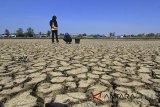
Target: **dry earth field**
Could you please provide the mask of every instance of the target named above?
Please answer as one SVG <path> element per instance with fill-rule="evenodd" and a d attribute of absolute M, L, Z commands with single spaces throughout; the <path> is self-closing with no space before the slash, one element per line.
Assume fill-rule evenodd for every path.
<path fill-rule="evenodd" d="M 44 104 L 50 102 L 56 102 L 65 103 L 65 101 L 69 101 L 69 105 L 72 107 L 143 107 L 156 107 L 160 106 L 160 41 L 140 40 L 141 41 L 124 40 L 120 40 L 90 39 L 81 40 L 81 44 L 65 44 L 61 39 L 59 44 L 52 44 L 50 39 L 1 39 L 0 42 L 0 106 L 9 107 L 43 107 Z M 98 101 L 92 98 L 92 96 L 102 91 L 102 96 L 97 98 L 103 101 Z M 107 95 L 112 95 L 112 97 L 107 97 Z"/>

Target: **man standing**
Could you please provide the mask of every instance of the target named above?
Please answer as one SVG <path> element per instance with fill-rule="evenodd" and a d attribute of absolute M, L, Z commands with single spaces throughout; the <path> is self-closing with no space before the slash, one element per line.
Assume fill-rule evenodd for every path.
<path fill-rule="evenodd" d="M 52 20 L 50 20 L 50 25 L 52 32 L 52 43 L 54 43 L 54 34 L 56 37 L 56 42 L 58 43 L 59 42 L 58 37 L 58 24 L 56 19 L 58 18 L 55 16 L 54 17 L 53 15 Z"/>

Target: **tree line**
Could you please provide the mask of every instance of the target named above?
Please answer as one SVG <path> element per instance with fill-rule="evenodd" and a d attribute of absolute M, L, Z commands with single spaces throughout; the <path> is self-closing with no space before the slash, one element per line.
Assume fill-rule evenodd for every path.
<path fill-rule="evenodd" d="M 15 34 L 17 38 L 18 37 L 35 37 L 35 33 L 33 28 L 29 27 L 29 29 L 28 27 L 26 32 L 24 32 L 23 28 L 19 28 L 17 29 Z M 7 29 L 5 29 L 4 34 L 6 37 L 9 37 L 11 34 L 9 30 Z M 52 32 L 48 30 L 46 34 L 47 34 L 49 37 L 51 33 Z M 43 33 L 39 32 L 39 36 L 40 35 Z"/>
<path fill-rule="evenodd" d="M 79 34 L 75 36 L 82 38 L 87 37 L 97 38 L 100 37 L 114 37 L 112 38 L 117 37 L 124 37 L 129 38 L 127 37 L 131 38 L 138 37 L 142 38 L 147 37 L 160 37 L 160 33 L 151 33 L 145 34 L 143 33 L 135 35 L 136 34 L 126 35 L 127 34 L 116 36 L 115 32 L 111 32 L 107 35 L 93 34 L 89 35 L 85 33 Z M 34 29 L 30 27 L 29 27 L 25 33 L 22 28 L 18 28 L 16 31 L 16 33 L 13 33 L 17 36 L 15 37 L 35 37 L 36 34 L 34 33 Z M 43 32 L 39 32 L 39 33 L 38 35 L 42 37 L 44 36 L 42 35 L 44 35 L 46 36 L 44 37 L 49 36 L 51 35 L 51 31 L 49 30 L 44 34 L 41 33 Z M 10 31 L 7 29 L 6 28 L 4 34 L 6 37 L 10 37 Z M 61 33 L 58 35 L 63 36 L 66 34 Z M 76 35 L 71 35 L 74 36 Z"/>

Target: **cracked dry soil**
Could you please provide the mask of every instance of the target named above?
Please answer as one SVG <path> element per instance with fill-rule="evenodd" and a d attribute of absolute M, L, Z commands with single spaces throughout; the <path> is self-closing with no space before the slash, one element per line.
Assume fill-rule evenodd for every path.
<path fill-rule="evenodd" d="M 160 41 L 146 41 L 142 40 L 140 41 L 132 40 L 128 41 L 120 40 L 88 39 L 82 39 L 80 44 L 65 44 L 61 39 L 59 44 L 51 44 L 51 40 L 43 39 L 26 39 L 28 40 L 20 39 L 2 39 L 0 42 L 0 107 L 43 107 L 45 103 L 56 102 L 63 103 L 68 100 L 70 101 L 69 106 L 72 107 L 87 107 L 87 104 L 91 104 L 95 107 L 156 107 L 160 106 Z M 100 93 L 98 92 L 102 92 L 104 96 L 106 94 L 115 96 L 118 95 L 136 95 L 136 98 L 124 98 L 115 97 L 109 98 L 105 97 L 101 98 L 104 102 L 98 102 L 92 99 L 92 94 Z"/>

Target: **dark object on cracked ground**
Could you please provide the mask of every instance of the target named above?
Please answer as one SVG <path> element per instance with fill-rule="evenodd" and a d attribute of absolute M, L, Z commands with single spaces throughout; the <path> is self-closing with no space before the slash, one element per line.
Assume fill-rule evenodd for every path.
<path fill-rule="evenodd" d="M 78 37 L 76 40 L 75 38 L 75 43 L 78 44 L 80 43 L 80 39 Z"/>
<path fill-rule="evenodd" d="M 46 102 L 45 107 L 68 107 L 68 105 L 67 104 L 55 103 L 47 103 Z"/>
<path fill-rule="evenodd" d="M 63 40 L 67 43 L 69 43 L 69 45 L 72 41 L 72 39 L 69 33 L 65 33 L 64 38 Z"/>

